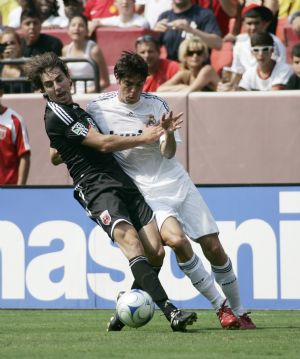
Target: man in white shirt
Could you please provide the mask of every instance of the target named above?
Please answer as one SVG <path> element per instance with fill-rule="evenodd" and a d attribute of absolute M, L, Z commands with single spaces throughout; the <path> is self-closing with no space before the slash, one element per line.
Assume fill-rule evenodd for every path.
<path fill-rule="evenodd" d="M 255 329 L 255 325 L 247 314 L 241 303 L 237 279 L 233 271 L 231 262 L 224 250 L 218 238 L 218 227 L 207 206 L 188 174 L 175 157 L 176 143 L 179 139 L 179 134 L 167 128 L 159 143 L 147 146 L 140 146 L 130 150 L 121 151 L 114 154 L 124 171 L 132 178 L 155 213 L 157 224 L 165 245 L 169 246 L 175 251 L 179 267 L 190 279 L 197 290 L 205 296 L 211 303 L 215 310 L 223 328 Z M 144 125 L 154 125 L 159 123 L 170 111 L 166 102 L 161 98 L 142 91 L 148 72 L 147 65 L 139 55 L 125 52 L 118 61 L 114 69 L 114 73 L 119 85 L 119 91 L 101 94 L 97 99 L 89 104 L 87 110 L 95 120 L 102 133 L 129 136 L 137 136 L 142 133 Z M 206 271 L 198 256 L 194 253 L 190 243 L 187 239 L 186 235 L 201 246 L 206 258 L 210 261 L 216 280 L 224 292 L 226 299 L 222 298 L 216 289 L 211 277 Z M 110 323 L 108 329 L 115 330 L 113 326 L 118 319 L 115 314 Z M 231 308 L 226 305 L 227 299 Z"/>
<path fill-rule="evenodd" d="M 281 90 L 285 89 L 285 85 L 287 84 L 288 80 L 292 73 L 291 67 L 287 64 L 278 62 L 272 59 L 272 57 L 274 50 L 274 41 L 270 33 L 263 32 L 254 34 L 251 37 L 251 51 L 256 61 L 256 65 L 246 70 L 242 76 L 238 89 L 241 90 L 253 90 L 260 91 Z"/>
<path fill-rule="evenodd" d="M 256 60 L 251 51 L 250 36 L 256 33 L 265 31 L 273 17 L 272 11 L 263 6 L 256 6 L 258 7 L 251 8 L 243 14 L 245 32 L 238 35 L 233 50 L 233 61 L 231 67 L 232 76 L 230 82 L 227 84 L 220 84 L 217 91 L 232 91 L 237 86 L 245 71 L 256 64 Z M 277 36 L 270 34 L 272 36 L 274 43 L 274 50 L 272 54 L 273 58 L 279 63 L 286 63 L 286 51 L 285 47 Z"/>

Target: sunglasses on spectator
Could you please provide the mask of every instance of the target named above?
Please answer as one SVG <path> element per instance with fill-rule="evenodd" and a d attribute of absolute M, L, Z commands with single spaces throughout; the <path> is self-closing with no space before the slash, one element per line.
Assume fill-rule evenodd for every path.
<path fill-rule="evenodd" d="M 255 46 L 257 47 L 252 47 L 251 50 L 254 54 L 263 53 L 269 53 L 275 48 L 272 46 Z"/>
<path fill-rule="evenodd" d="M 186 55 L 189 56 L 193 56 L 195 53 L 197 56 L 201 56 L 203 53 L 203 51 L 201 50 L 187 50 Z"/>

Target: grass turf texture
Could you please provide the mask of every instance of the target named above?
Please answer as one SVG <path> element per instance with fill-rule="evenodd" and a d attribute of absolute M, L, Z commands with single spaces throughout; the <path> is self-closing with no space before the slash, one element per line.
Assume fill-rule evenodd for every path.
<path fill-rule="evenodd" d="M 251 316 L 259 329 L 246 331 L 236 330 L 222 330 L 216 316 L 212 310 L 198 311 L 198 321 L 185 333 L 172 332 L 168 323 L 158 310 L 151 322 L 145 326 L 138 329 L 126 328 L 120 332 L 106 332 L 106 324 L 113 312 L 112 310 L 0 310 L 0 359 L 19 358 L 42 359 L 53 358 L 58 359 L 63 358 L 82 359 L 86 358 L 109 359 L 113 358 L 144 359 L 173 359 L 198 358 L 202 359 L 227 358 L 242 358 L 253 359 L 267 358 L 296 359 L 300 358 L 300 311 L 255 311 Z"/>

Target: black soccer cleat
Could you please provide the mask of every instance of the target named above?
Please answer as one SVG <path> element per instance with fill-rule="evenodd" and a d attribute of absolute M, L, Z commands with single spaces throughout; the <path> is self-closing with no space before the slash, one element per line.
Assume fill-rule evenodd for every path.
<path fill-rule="evenodd" d="M 171 311 L 171 319 L 170 321 L 172 330 L 175 331 L 185 332 L 186 330 L 186 326 L 188 325 L 192 325 L 196 320 L 197 322 L 197 314 L 194 312 L 186 312 L 178 309 Z"/>
<path fill-rule="evenodd" d="M 125 325 L 121 322 L 117 313 L 115 313 L 115 315 L 111 317 L 109 322 L 107 324 L 107 331 L 121 331 Z"/>

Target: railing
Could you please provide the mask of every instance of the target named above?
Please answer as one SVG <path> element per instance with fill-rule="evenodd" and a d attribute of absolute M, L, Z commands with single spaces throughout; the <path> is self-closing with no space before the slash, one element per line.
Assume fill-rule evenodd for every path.
<path fill-rule="evenodd" d="M 88 81 L 93 81 L 95 86 L 95 92 L 100 92 L 101 88 L 99 82 L 99 72 L 98 67 L 95 61 L 90 59 L 82 58 L 61 58 L 66 63 L 73 62 L 87 62 L 92 66 L 94 75 L 91 77 L 82 77 L 70 76 L 74 84 L 74 92 L 76 93 L 76 81 L 84 82 L 84 92 L 87 93 L 87 85 Z M 6 84 L 8 88 L 7 93 L 29 93 L 35 91 L 33 84 L 25 76 L 21 76 L 17 78 L 7 78 L 1 77 L 1 80 Z M 18 59 L 0 60 L 0 65 L 17 65 L 21 66 L 25 64 L 30 58 L 20 58 Z"/>

